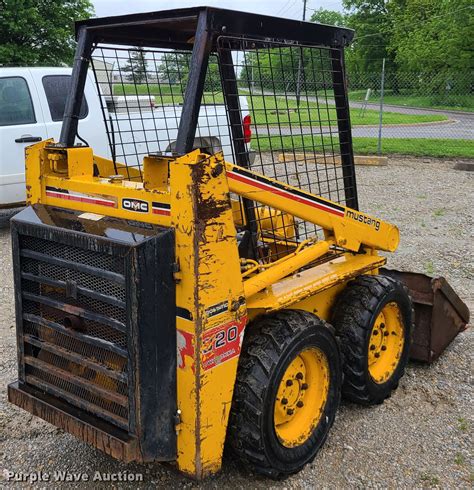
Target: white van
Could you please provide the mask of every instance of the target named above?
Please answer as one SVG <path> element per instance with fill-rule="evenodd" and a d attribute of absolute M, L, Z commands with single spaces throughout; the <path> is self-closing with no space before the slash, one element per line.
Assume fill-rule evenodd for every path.
<path fill-rule="evenodd" d="M 21 205 L 25 200 L 25 183 L 24 160 L 25 147 L 41 140 L 50 138 L 59 139 L 66 98 L 70 88 L 71 68 L 0 68 L 0 209 L 13 208 Z M 107 157 L 110 153 L 107 142 L 99 98 L 97 97 L 91 73 L 85 88 L 85 98 L 81 111 L 80 134 L 94 149 L 99 154 Z"/>

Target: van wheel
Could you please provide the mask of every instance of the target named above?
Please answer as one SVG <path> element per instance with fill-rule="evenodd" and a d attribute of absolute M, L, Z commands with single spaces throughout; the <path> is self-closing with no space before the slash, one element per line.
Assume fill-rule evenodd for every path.
<path fill-rule="evenodd" d="M 381 276 L 361 276 L 349 283 L 338 299 L 333 317 L 333 323 L 339 338 L 343 359 L 344 382 L 342 392 L 344 397 L 351 401 L 367 405 L 382 403 L 397 387 L 400 379 L 403 375 L 408 361 L 414 317 L 411 300 L 406 287 L 401 283 L 389 277 Z"/>
<path fill-rule="evenodd" d="M 240 360 L 229 424 L 228 445 L 243 463 L 257 472 L 273 478 L 282 478 L 298 471 L 307 463 L 313 460 L 320 447 L 324 442 L 333 423 L 340 400 L 341 376 L 340 358 L 337 343 L 331 327 L 321 319 L 307 312 L 294 310 L 286 310 L 258 318 L 249 327 L 249 332 L 244 339 L 243 349 Z"/>

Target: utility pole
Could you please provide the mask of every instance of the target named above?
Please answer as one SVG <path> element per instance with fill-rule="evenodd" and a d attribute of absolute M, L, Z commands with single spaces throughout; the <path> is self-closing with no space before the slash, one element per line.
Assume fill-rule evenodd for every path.
<path fill-rule="evenodd" d="M 302 73 L 303 57 L 303 48 L 300 48 L 300 55 L 298 68 L 296 92 L 297 106 L 298 107 L 300 106 L 301 90 L 301 77 Z M 303 0 L 303 13 L 302 20 L 305 21 L 306 19 L 307 0 Z"/>

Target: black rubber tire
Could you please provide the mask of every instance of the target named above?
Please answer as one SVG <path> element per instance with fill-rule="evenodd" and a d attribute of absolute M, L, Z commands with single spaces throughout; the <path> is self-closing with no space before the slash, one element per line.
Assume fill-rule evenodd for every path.
<path fill-rule="evenodd" d="M 0 209 L 0 229 L 9 227 L 10 221 L 11 218 L 16 214 L 21 211 L 25 207 L 19 207 L 17 208 Z"/>
<path fill-rule="evenodd" d="M 275 479 L 283 478 L 300 470 L 313 459 L 324 442 L 333 423 L 339 405 L 342 380 L 341 361 L 337 341 L 331 326 L 311 313 L 298 310 L 285 310 L 259 317 L 248 326 L 240 359 L 229 424 L 227 445 L 245 466 L 250 467 L 256 472 Z M 328 397 L 319 422 L 308 439 L 300 445 L 292 448 L 285 447 L 278 439 L 274 427 L 273 417 L 275 400 L 281 379 L 287 367 L 300 351 L 312 346 L 317 347 L 324 352 L 328 360 L 329 378 Z"/>
<path fill-rule="evenodd" d="M 397 280 L 381 275 L 375 276 L 363 275 L 350 282 L 340 295 L 335 306 L 332 321 L 339 339 L 343 361 L 344 381 L 342 391 L 343 397 L 353 402 L 366 405 L 381 404 L 398 386 L 399 381 L 404 374 L 405 368 L 408 361 L 414 317 L 412 303 L 407 288 Z M 371 378 L 368 368 L 368 350 L 370 337 L 373 325 L 379 313 L 386 304 L 391 302 L 396 302 L 400 309 L 404 326 L 404 344 L 398 365 L 393 373 L 386 382 L 378 384 Z"/>

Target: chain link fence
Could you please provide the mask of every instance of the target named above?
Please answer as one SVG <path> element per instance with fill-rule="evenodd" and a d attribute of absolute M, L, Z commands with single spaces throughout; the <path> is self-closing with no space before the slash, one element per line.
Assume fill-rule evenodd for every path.
<path fill-rule="evenodd" d="M 351 114 L 352 132 L 356 154 L 406 154 L 424 156 L 474 158 L 474 83 L 472 73 L 464 73 L 448 74 L 444 73 L 384 72 L 348 72 L 347 77 Z M 252 93 L 255 87 L 264 87 L 262 96 L 268 99 L 285 97 L 298 100 L 300 93 L 309 93 L 307 84 L 314 93 L 314 97 L 304 97 L 298 110 L 311 110 L 311 104 L 316 108 L 318 99 L 329 89 L 323 80 L 298 78 L 291 71 L 278 81 L 267 79 L 262 71 L 254 68 L 252 82 L 246 84 L 248 92 Z"/>
<path fill-rule="evenodd" d="M 474 157 L 474 81 L 471 73 L 458 73 L 454 74 L 438 73 L 389 72 L 373 73 L 350 72 L 347 78 L 352 114 L 352 122 L 356 151 L 373 150 L 373 143 L 371 139 L 376 138 L 382 153 L 405 153 L 418 155 Z M 379 120 L 377 127 L 371 127 L 372 117 L 377 112 Z"/>
<path fill-rule="evenodd" d="M 347 76 L 354 150 L 356 154 L 403 154 L 421 156 L 466 158 L 474 158 L 474 81 L 472 72 L 444 73 L 408 72 L 393 72 L 388 69 L 380 72 L 361 72 L 349 70 Z M 239 94 L 256 103 L 249 105 L 255 134 L 259 129 L 259 111 L 262 107 L 273 110 L 277 123 L 268 131 L 277 131 L 285 137 L 293 137 L 290 128 L 284 121 L 296 119 L 301 120 L 301 134 L 311 135 L 312 129 L 304 120 L 319 120 L 326 130 L 336 124 L 333 88 L 324 73 L 310 66 L 311 61 L 304 49 L 300 64 L 285 68 L 279 58 L 258 59 L 250 55 L 237 61 Z M 118 62 L 107 71 L 114 81 L 103 82 L 102 92 L 110 98 L 124 96 L 139 98 L 144 95 L 155 96 L 156 106 L 168 105 L 158 87 L 164 80 L 169 86 L 173 104 L 181 104 L 184 98 L 183 81 L 187 75 L 181 73 L 181 79 L 168 79 L 161 59 L 153 76 L 148 76 L 141 84 L 129 85 L 130 73 L 124 71 Z M 219 86 L 217 70 L 213 64 L 209 69 L 204 103 L 223 103 L 223 94 Z M 321 100 L 328 103 L 329 114 L 322 114 L 318 107 Z M 271 70 L 275 71 L 275 65 L 279 68 L 280 77 L 271 76 Z M 145 60 L 149 64 L 155 60 Z"/>

